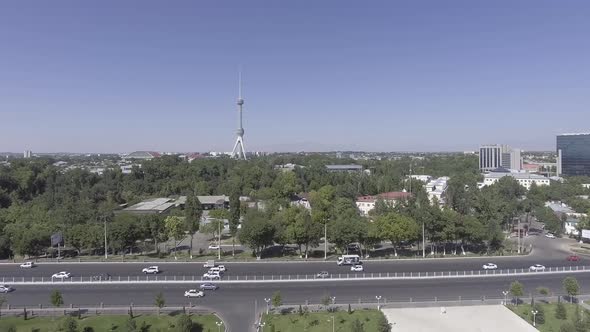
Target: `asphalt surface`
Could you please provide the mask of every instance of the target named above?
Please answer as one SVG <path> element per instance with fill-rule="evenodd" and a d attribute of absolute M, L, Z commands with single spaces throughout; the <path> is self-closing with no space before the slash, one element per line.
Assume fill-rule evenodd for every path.
<path fill-rule="evenodd" d="M 254 323 L 255 312 L 264 310 L 266 305 L 263 298 L 270 298 L 274 291 L 280 291 L 285 304 L 319 303 L 325 295 L 336 297 L 336 303 L 344 303 L 375 302 L 375 296 L 380 295 L 383 302 L 410 302 L 433 301 L 435 296 L 440 301 L 458 300 L 459 296 L 464 300 L 477 300 L 483 297 L 502 299 L 502 290 L 507 290 L 510 284 L 515 278 L 494 278 L 481 279 L 450 279 L 410 281 L 339 282 L 334 284 L 313 282 L 297 284 L 241 284 L 223 285 L 217 291 L 206 291 L 206 297 L 199 299 L 187 299 L 183 297 L 184 290 L 199 286 L 173 285 L 92 285 L 18 286 L 15 291 L 6 295 L 7 302 L 13 306 L 26 306 L 33 308 L 40 304 L 49 305 L 50 292 L 56 288 L 62 292 L 66 307 L 72 304 L 76 306 L 100 306 L 101 301 L 107 305 L 153 305 L 156 294 L 162 292 L 168 305 L 177 306 L 192 304 L 196 306 L 210 309 L 218 312 L 231 331 L 249 331 Z M 567 275 L 524 276 L 517 279 L 524 284 L 526 295 L 540 287 L 547 287 L 556 295 L 563 294 L 562 281 Z M 579 281 L 583 293 L 590 293 L 590 273 L 573 274 Z"/>
<path fill-rule="evenodd" d="M 55 289 L 62 291 L 66 305 L 85 306 L 99 306 L 101 302 L 107 305 L 152 305 L 157 293 L 162 292 L 168 305 L 187 305 L 190 301 L 194 305 L 216 311 L 226 323 L 229 331 L 250 331 L 254 323 L 255 312 L 263 310 L 266 305 L 263 298 L 270 298 L 274 291 L 280 290 L 286 304 L 318 303 L 326 295 L 335 296 L 337 303 L 375 302 L 375 296 L 380 294 L 386 302 L 431 301 L 437 296 L 438 301 L 463 299 L 502 298 L 502 291 L 508 289 L 511 282 L 517 279 L 524 284 L 526 294 L 541 286 L 550 288 L 554 294 L 563 294 L 562 281 L 566 274 L 553 275 L 535 275 L 516 277 L 501 277 L 423 280 L 326 282 L 245 284 L 225 284 L 215 291 L 207 291 L 203 299 L 187 299 L 183 297 L 185 290 L 198 287 L 199 282 L 194 285 L 78 285 L 58 284 L 47 286 L 23 285 L 6 295 L 9 304 L 16 306 L 29 306 L 48 305 L 50 292 Z M 578 262 L 570 262 L 565 259 L 569 253 L 566 249 L 567 240 L 552 240 L 541 237 L 527 239 L 535 244 L 535 250 L 531 255 L 518 257 L 436 259 L 420 260 L 365 261 L 365 272 L 422 272 L 480 270 L 483 263 L 492 262 L 498 265 L 500 269 L 521 269 L 539 263 L 548 267 L 590 265 L 590 260 L 584 257 Z M 106 263 L 102 264 L 60 263 L 56 264 L 42 264 L 32 269 L 20 269 L 17 264 L 0 264 L 0 277 L 49 277 L 58 271 L 69 271 L 76 277 L 105 273 L 122 277 L 142 275 L 141 269 L 151 264 L 141 263 Z M 314 274 L 322 270 L 334 273 L 350 273 L 349 267 L 339 267 L 333 262 L 281 263 L 273 262 L 227 263 L 228 275 L 289 275 Z M 206 270 L 201 263 L 158 263 L 162 271 L 161 276 L 201 276 Z M 590 273 L 575 273 L 583 293 L 590 293 Z"/>

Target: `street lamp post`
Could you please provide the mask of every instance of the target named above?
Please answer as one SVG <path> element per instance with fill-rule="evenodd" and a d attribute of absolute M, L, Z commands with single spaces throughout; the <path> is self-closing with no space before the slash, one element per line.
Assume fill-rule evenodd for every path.
<path fill-rule="evenodd" d="M 502 293 L 504 296 L 504 305 L 507 305 L 507 296 L 509 292 L 507 291 L 502 291 Z"/>
<path fill-rule="evenodd" d="M 335 302 L 336 297 L 334 296 L 335 297 L 331 297 L 332 304 L 333 304 L 334 306 Z"/>
<path fill-rule="evenodd" d="M 335 316 L 331 316 L 331 318 L 329 321 L 328 319 L 328 323 L 330 320 L 332 321 L 332 332 L 335 332 Z"/>
<path fill-rule="evenodd" d="M 533 315 L 533 325 L 535 328 L 536 324 L 536 314 L 538 314 L 538 311 L 536 310 L 532 310 L 531 312 Z"/>
<path fill-rule="evenodd" d="M 380 301 L 382 297 L 383 296 L 376 296 L 376 298 L 378 302 L 378 310 L 380 310 Z"/>
<path fill-rule="evenodd" d="M 269 298 L 264 298 L 265 301 L 267 305 L 267 309 L 266 311 L 267 315 L 269 313 L 270 303 L 271 299 Z"/>
<path fill-rule="evenodd" d="M 217 321 L 219 322 L 216 322 L 217 327 L 218 325 L 218 331 L 221 332 L 221 327 L 223 324 L 223 322 L 222 321 Z"/>

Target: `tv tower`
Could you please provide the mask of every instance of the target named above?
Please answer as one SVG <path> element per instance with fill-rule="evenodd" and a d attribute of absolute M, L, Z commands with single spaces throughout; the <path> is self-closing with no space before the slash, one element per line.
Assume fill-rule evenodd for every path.
<path fill-rule="evenodd" d="M 238 109 L 239 117 L 239 125 L 237 131 L 236 130 L 237 138 L 231 156 L 233 158 L 235 157 L 239 159 L 247 160 L 243 141 L 244 131 L 242 123 L 242 108 L 244 101 L 242 98 L 242 89 L 241 74 L 241 70 L 239 73 L 239 96 L 237 100 Z"/>

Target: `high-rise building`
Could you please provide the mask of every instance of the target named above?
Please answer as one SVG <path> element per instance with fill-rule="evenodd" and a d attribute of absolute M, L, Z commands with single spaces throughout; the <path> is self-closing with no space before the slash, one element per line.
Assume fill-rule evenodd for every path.
<path fill-rule="evenodd" d="M 25 150 L 23 154 L 23 158 L 31 158 L 32 156 L 32 151 L 30 150 Z"/>
<path fill-rule="evenodd" d="M 495 145 L 482 145 L 479 149 L 479 168 L 483 171 L 490 171 L 501 167 L 506 169 L 521 170 L 522 166 L 521 149 L 513 149 L 507 145 L 493 144 Z"/>
<path fill-rule="evenodd" d="M 566 134 L 558 135 L 556 140 L 557 156 L 557 171 L 558 175 L 575 176 L 590 176 L 590 133 L 576 133 L 572 134 Z"/>

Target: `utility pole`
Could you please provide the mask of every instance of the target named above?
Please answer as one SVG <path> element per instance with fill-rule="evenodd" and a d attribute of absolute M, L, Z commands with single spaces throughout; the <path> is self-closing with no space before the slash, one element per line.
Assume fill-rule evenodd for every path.
<path fill-rule="evenodd" d="M 423 221 L 422 223 L 422 253 L 424 259 L 425 257 L 425 225 Z"/>
<path fill-rule="evenodd" d="M 520 237 L 521 233 L 520 226 L 520 217 L 518 217 L 517 232 L 518 230 L 517 240 L 518 254 L 522 253 L 521 252 Z"/>
<path fill-rule="evenodd" d="M 105 260 L 108 259 L 108 254 L 107 237 L 107 229 L 106 216 L 103 216 L 104 228 L 104 247 L 105 253 L 104 251 L 105 256 Z"/>
<path fill-rule="evenodd" d="M 327 260 L 327 219 L 324 219 L 324 245 L 325 248 L 324 253 L 324 260 Z"/>
<path fill-rule="evenodd" d="M 219 230 L 218 235 L 218 260 L 221 260 L 221 246 L 220 242 L 221 232 L 221 224 L 223 221 L 223 219 L 219 221 L 218 226 Z"/>

